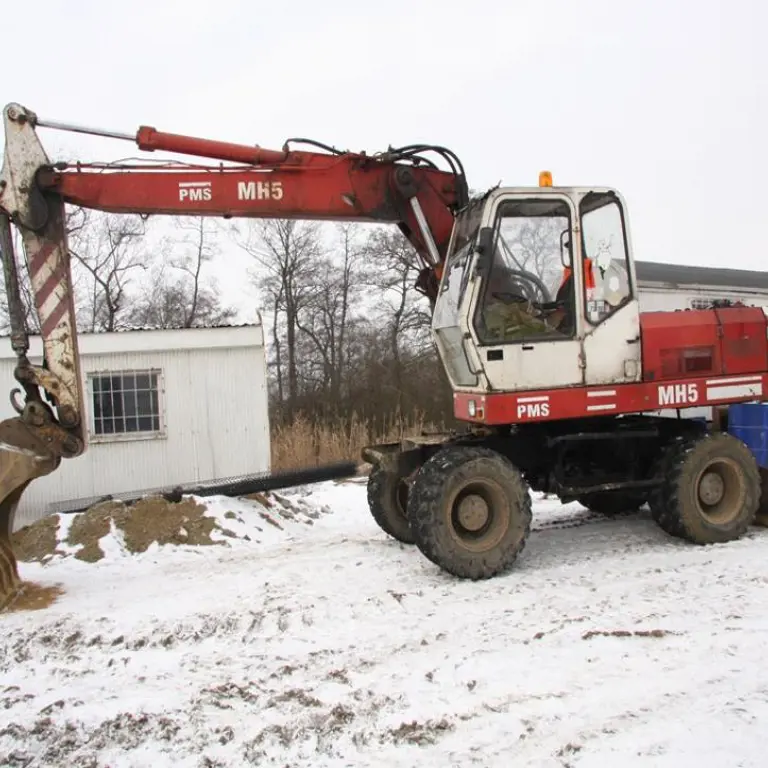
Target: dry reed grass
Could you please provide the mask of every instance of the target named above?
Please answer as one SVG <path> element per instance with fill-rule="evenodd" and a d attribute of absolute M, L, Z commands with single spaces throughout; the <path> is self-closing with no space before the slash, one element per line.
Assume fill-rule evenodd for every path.
<path fill-rule="evenodd" d="M 409 418 L 394 416 L 380 429 L 376 429 L 370 422 L 362 420 L 355 415 L 347 419 L 339 419 L 330 423 L 314 423 L 304 417 L 297 417 L 291 425 L 275 425 L 271 431 L 271 453 L 272 469 L 276 471 L 313 466 L 348 460 L 362 462 L 360 452 L 364 446 L 371 443 L 396 441 L 406 436 L 420 434 L 424 431 L 433 431 L 441 427 L 425 423 L 421 415 L 417 414 Z"/>

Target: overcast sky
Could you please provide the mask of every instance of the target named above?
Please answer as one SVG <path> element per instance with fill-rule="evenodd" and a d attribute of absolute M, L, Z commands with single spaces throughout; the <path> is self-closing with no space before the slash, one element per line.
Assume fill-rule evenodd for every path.
<path fill-rule="evenodd" d="M 768 6 L 759 0 L 646 0 L 631 3 L 618 0 L 501 0 L 490 2 L 329 0 L 322 2 L 133 0 L 129 3 L 37 0 L 4 3 L 2 102 L 18 101 L 44 117 L 133 132 L 141 123 L 170 131 L 279 148 L 286 136 L 307 136 L 347 149 L 377 151 L 392 145 L 424 141 L 449 146 L 462 158 L 472 187 L 537 183 L 539 169 L 552 170 L 555 183 L 616 186 L 628 200 L 636 258 L 654 261 L 761 269 L 768 267 L 768 240 L 761 182 L 768 178 L 768 43 Z M 64 147 L 83 160 L 110 160 L 132 155 L 125 144 L 41 133 L 47 147 Z M 227 287 L 234 290 L 244 279 L 245 260 L 233 252 Z"/>

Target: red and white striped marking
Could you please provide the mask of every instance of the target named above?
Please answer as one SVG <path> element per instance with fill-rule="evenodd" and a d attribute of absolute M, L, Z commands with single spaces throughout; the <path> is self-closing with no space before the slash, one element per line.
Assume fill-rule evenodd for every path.
<path fill-rule="evenodd" d="M 589 412 L 594 412 L 611 411 L 616 410 L 617 406 L 616 399 L 617 393 L 615 389 L 610 389 L 606 390 L 588 390 L 586 394 L 588 399 L 594 399 L 598 398 L 602 401 L 595 403 L 587 404 L 586 409 Z M 605 402 L 612 399 L 612 402 Z"/>
<path fill-rule="evenodd" d="M 49 373 L 56 377 L 59 385 L 55 392 L 56 404 L 60 407 L 66 405 L 74 409 L 77 415 L 84 413 L 77 356 L 77 343 L 68 259 L 65 234 L 61 227 L 60 238 L 55 235 L 59 227 L 53 227 L 53 232 L 43 239 L 27 232 L 24 236 L 25 249 L 28 255 L 27 263 L 43 340 L 45 362 Z"/>
<path fill-rule="evenodd" d="M 29 258 L 29 270 L 37 307 L 40 318 L 41 330 L 44 337 L 49 337 L 55 330 L 67 312 L 68 306 L 67 274 L 66 263 L 57 244 L 46 242 Z"/>
<path fill-rule="evenodd" d="M 706 381 L 706 400 L 740 399 L 753 397 L 757 398 L 762 397 L 763 392 L 762 377 L 756 374 L 756 376 L 724 377 L 717 379 L 710 379 Z"/>

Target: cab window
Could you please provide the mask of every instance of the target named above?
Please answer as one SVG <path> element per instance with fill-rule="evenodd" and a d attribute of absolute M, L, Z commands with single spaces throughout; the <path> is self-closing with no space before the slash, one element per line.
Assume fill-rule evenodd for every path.
<path fill-rule="evenodd" d="M 572 339 L 575 331 L 573 281 L 570 277 L 570 257 L 571 209 L 566 201 L 550 198 L 510 199 L 500 204 L 495 224 L 493 247 L 474 319 L 475 329 L 482 344 L 515 343 L 538 340 Z"/>
<path fill-rule="evenodd" d="M 585 313 L 588 324 L 596 325 L 602 322 L 632 298 L 632 289 L 629 278 L 628 255 L 623 211 L 617 196 L 611 192 L 601 193 L 589 193 L 581 200 L 580 213 L 582 232 L 582 247 L 584 259 L 584 293 Z"/>

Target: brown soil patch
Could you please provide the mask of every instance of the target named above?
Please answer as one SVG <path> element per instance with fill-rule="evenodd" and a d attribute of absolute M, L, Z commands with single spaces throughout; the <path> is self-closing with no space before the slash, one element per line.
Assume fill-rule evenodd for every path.
<path fill-rule="evenodd" d="M 66 540 L 57 546 L 62 517 L 58 515 L 48 516 L 12 534 L 12 546 L 19 562 L 45 562 L 53 555 L 65 556 L 70 554 L 64 547 L 78 550 L 72 556 L 86 562 L 96 562 L 104 558 L 105 554 L 99 543 L 114 528 L 119 532 L 124 548 L 132 554 L 145 552 L 155 541 L 160 545 L 227 546 L 226 540 L 213 540 L 212 535 L 215 530 L 218 537 L 239 538 L 251 542 L 249 535 L 237 534 L 208 514 L 206 508 L 188 497 L 178 502 L 168 500 L 160 496 L 152 496 L 129 505 L 119 501 L 104 501 L 66 520 L 69 524 Z M 321 511 L 292 502 L 275 494 L 254 494 L 247 497 L 261 505 L 253 508 L 250 521 L 256 531 L 264 531 L 263 521 L 283 531 L 285 522 L 311 524 L 321 516 Z M 224 518 L 242 524 L 246 523 L 245 515 L 229 511 L 224 513 Z"/>
<path fill-rule="evenodd" d="M 24 582 L 21 586 L 19 594 L 3 609 L 3 613 L 39 610 L 47 608 L 55 602 L 64 592 L 62 588 L 58 585 L 50 586 L 44 586 L 31 582 Z"/>
<path fill-rule="evenodd" d="M 99 560 L 105 555 L 99 546 L 99 539 L 109 533 L 112 515 L 119 512 L 123 505 L 118 502 L 103 502 L 90 509 L 82 515 L 78 515 L 72 522 L 67 536 L 66 543 L 73 546 L 82 546 L 74 557 L 87 562 L 94 562 Z"/>
<path fill-rule="evenodd" d="M 104 554 L 99 545 L 99 540 L 109 533 L 112 521 L 122 533 L 127 550 L 133 553 L 145 552 L 153 542 L 163 545 L 167 544 L 212 545 L 222 543 L 211 540 L 211 532 L 218 527 L 215 519 L 205 516 L 205 508 L 188 498 L 179 503 L 170 503 L 161 497 L 149 497 L 129 507 L 119 502 L 105 502 L 92 508 L 74 520 L 68 534 L 67 543 L 74 546 L 82 546 L 75 557 L 88 562 L 94 562 L 103 558 Z"/>
<path fill-rule="evenodd" d="M 59 515 L 53 515 L 43 519 L 32 525 L 24 527 L 11 535 L 11 545 L 18 561 L 31 562 L 41 562 L 56 553 L 57 539 L 57 531 L 59 523 Z"/>
<path fill-rule="evenodd" d="M 436 722 L 431 720 L 425 723 L 421 723 L 414 721 L 407 723 L 403 723 L 396 729 L 389 729 L 388 735 L 392 737 L 395 743 L 408 743 L 422 746 L 434 744 L 438 739 L 442 735 L 453 730 L 454 726 L 445 719 Z"/>
<path fill-rule="evenodd" d="M 129 506 L 117 501 L 105 501 L 74 517 L 65 544 L 80 548 L 74 556 L 86 562 L 96 562 L 105 557 L 98 540 L 110 533 L 112 522 L 122 534 L 125 546 L 131 553 L 145 552 L 154 541 L 160 544 L 214 545 L 223 543 L 211 539 L 212 530 L 218 529 L 225 534 L 232 532 L 220 528 L 214 518 L 205 516 L 205 508 L 188 498 L 178 503 L 169 502 L 161 497 L 149 497 Z M 65 554 L 56 548 L 60 515 L 51 515 L 12 534 L 12 547 L 19 562 L 43 562 L 54 554 Z"/>
<path fill-rule="evenodd" d="M 145 551 L 154 540 L 160 544 L 213 545 L 219 543 L 212 540 L 210 534 L 218 526 L 214 518 L 205 516 L 206 509 L 191 499 L 186 499 L 177 504 L 170 504 L 161 498 L 150 498 L 136 504 L 132 510 L 127 511 L 123 524 L 118 525 L 124 532 L 127 547 L 133 553 Z"/>
<path fill-rule="evenodd" d="M 609 631 L 595 630 L 588 631 L 582 634 L 582 639 L 587 640 L 597 636 L 610 637 L 641 637 L 662 638 L 671 635 L 679 634 L 677 633 L 661 629 L 654 629 L 652 630 L 636 630 L 632 631 L 624 630 L 613 630 Z"/>

